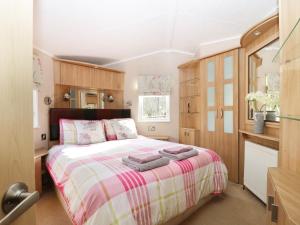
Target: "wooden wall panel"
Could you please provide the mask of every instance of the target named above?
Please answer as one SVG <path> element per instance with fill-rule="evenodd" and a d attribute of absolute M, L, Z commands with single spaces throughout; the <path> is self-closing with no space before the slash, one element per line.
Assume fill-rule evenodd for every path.
<path fill-rule="evenodd" d="M 248 92 L 248 59 L 250 55 L 257 51 L 278 38 L 279 36 L 279 19 L 278 15 L 276 15 L 260 23 L 252 28 L 243 36 L 241 41 L 242 47 L 240 51 L 239 80 L 239 129 L 247 131 L 252 132 L 254 123 L 253 121 L 248 119 L 248 106 L 245 97 Z M 241 133 L 239 135 L 239 183 L 243 184 L 244 170 L 244 144 L 245 138 L 259 144 L 278 149 L 278 142 L 275 142 L 267 140 L 246 136 Z M 264 134 L 278 138 L 279 136 L 279 130 L 280 124 L 278 123 L 266 122 L 265 127 Z M 252 35 L 257 29 L 262 33 L 258 36 Z"/>

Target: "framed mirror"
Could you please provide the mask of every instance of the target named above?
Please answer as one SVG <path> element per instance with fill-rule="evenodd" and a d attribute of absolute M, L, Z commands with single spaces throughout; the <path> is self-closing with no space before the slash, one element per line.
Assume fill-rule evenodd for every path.
<path fill-rule="evenodd" d="M 279 62 L 273 61 L 275 55 L 279 48 L 279 38 L 255 52 L 249 55 L 248 62 L 248 93 L 247 97 L 248 103 L 248 119 L 253 120 L 254 113 L 257 111 L 261 111 L 265 112 L 265 120 L 272 122 L 279 122 L 279 117 L 278 117 L 280 110 L 279 100 L 280 88 L 280 66 Z"/>

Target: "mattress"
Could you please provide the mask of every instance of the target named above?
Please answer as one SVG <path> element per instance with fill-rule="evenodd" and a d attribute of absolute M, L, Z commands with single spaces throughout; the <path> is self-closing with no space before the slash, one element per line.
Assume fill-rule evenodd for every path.
<path fill-rule="evenodd" d="M 68 145 L 60 145 L 52 147 L 47 158 L 47 167 L 59 192 L 62 197 L 73 224 L 78 225 L 93 225 L 124 224 L 151 225 L 162 224 L 194 207 L 206 196 L 221 194 L 227 186 L 227 170 L 220 157 L 213 151 L 206 149 L 194 147 L 199 151 L 199 155 L 182 161 L 171 161 L 169 165 L 144 172 L 137 172 L 122 164 L 121 158 L 133 153 L 156 152 L 162 148 L 171 147 L 179 144 L 142 137 L 135 139 L 119 140 L 84 146 Z"/>

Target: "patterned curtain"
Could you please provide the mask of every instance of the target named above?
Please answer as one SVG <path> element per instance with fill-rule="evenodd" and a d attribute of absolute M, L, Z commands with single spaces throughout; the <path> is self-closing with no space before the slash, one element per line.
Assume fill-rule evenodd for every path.
<path fill-rule="evenodd" d="M 168 75 L 140 75 L 138 78 L 138 87 L 139 95 L 170 95 L 171 89 L 171 83 L 170 76 Z"/>

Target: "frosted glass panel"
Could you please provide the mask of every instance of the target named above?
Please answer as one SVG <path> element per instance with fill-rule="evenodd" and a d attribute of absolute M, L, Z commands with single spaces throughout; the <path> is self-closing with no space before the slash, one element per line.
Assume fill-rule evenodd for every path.
<path fill-rule="evenodd" d="M 232 106 L 233 104 L 233 84 L 231 83 L 227 84 L 225 84 L 224 87 L 224 106 Z"/>
<path fill-rule="evenodd" d="M 214 111 L 208 111 L 208 120 L 207 125 L 208 131 L 214 132 L 215 130 L 215 124 L 216 112 Z"/>
<path fill-rule="evenodd" d="M 233 111 L 224 111 L 224 133 L 231 133 L 229 134 L 233 133 Z"/>
<path fill-rule="evenodd" d="M 224 78 L 225 80 L 230 79 L 232 79 L 233 75 L 233 58 L 232 56 L 228 56 L 224 58 Z"/>
<path fill-rule="evenodd" d="M 213 62 L 208 62 L 207 67 L 208 82 L 214 82 L 215 80 L 215 63 Z"/>
<path fill-rule="evenodd" d="M 207 92 L 207 96 L 208 106 L 214 106 L 215 104 L 215 87 L 208 87 Z"/>

